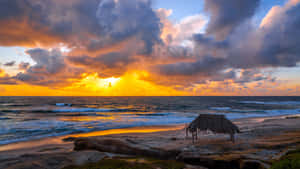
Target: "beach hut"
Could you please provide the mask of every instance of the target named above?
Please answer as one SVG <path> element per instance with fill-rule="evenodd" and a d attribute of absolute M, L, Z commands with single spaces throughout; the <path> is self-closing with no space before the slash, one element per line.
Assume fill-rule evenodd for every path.
<path fill-rule="evenodd" d="M 207 130 L 211 131 L 216 134 L 218 133 L 222 133 L 229 134 L 231 138 L 232 143 L 233 142 L 235 141 L 234 134 L 240 132 L 238 127 L 229 120 L 223 115 L 202 114 L 201 114 L 187 126 L 186 131 L 186 136 L 188 136 L 189 131 L 192 135 L 193 143 L 195 138 L 197 139 L 198 130 L 199 131 L 207 131 Z"/>

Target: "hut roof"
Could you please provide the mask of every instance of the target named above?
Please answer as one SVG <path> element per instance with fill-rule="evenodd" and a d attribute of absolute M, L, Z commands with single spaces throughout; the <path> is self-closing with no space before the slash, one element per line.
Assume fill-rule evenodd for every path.
<path fill-rule="evenodd" d="M 231 134 L 238 133 L 239 131 L 238 127 L 229 120 L 223 115 L 202 114 L 201 114 L 193 121 L 192 121 L 189 127 L 194 128 L 196 128 L 202 130 L 209 130 L 215 133 L 227 133 Z"/>

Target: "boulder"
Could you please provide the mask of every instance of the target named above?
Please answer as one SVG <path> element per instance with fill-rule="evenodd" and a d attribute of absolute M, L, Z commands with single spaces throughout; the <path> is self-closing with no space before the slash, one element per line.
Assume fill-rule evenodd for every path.
<path fill-rule="evenodd" d="M 166 159 L 175 159 L 176 157 L 179 153 L 179 151 L 175 150 L 167 151 L 160 149 L 156 148 L 152 148 L 144 145 L 134 144 L 127 141 L 124 141 L 116 139 L 107 139 L 85 138 L 80 138 L 75 140 L 74 145 L 74 150 L 76 151 L 89 150 L 96 150 L 101 152 L 105 152 L 121 154 L 137 156 L 153 157 L 157 158 Z"/>

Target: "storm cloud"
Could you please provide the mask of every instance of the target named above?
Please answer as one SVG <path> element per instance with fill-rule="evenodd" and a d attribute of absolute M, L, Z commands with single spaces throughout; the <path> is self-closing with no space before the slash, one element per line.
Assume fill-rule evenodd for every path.
<path fill-rule="evenodd" d="M 169 64 L 161 66 L 158 66 L 159 70 L 159 73 L 169 76 L 179 75 L 182 76 L 191 76 L 196 75 L 209 76 L 214 74 L 220 70 L 222 70 L 224 65 L 225 60 L 223 59 L 209 57 L 205 57 L 204 59 L 193 62 L 182 62 L 173 64 Z"/>
<path fill-rule="evenodd" d="M 64 43 L 71 47 L 83 47 L 92 50 L 99 50 L 103 48 L 126 40 L 131 37 L 136 37 L 144 44 L 144 48 L 140 49 L 140 53 L 150 54 L 152 50 L 152 46 L 160 41 L 160 21 L 156 14 L 151 7 L 151 1 L 147 0 L 124 0 L 120 1 L 110 0 L 91 0 L 87 1 L 81 0 L 72 0 L 63 2 L 59 0 L 26 0 L 22 1 L 16 0 L 5 0 L 0 2 L 0 21 L 1 25 L 0 34 L 0 45 L 5 46 L 33 46 L 40 44 L 45 46 L 54 45 L 60 43 Z"/>
<path fill-rule="evenodd" d="M 205 8 L 206 12 L 210 15 L 210 20 L 206 29 L 208 34 L 212 34 L 213 35 L 218 39 L 223 39 L 227 37 L 227 35 L 233 32 L 235 28 L 236 28 L 241 24 L 254 15 L 256 10 L 260 3 L 260 0 L 242 0 L 244 1 L 236 0 L 205 0 Z"/>
<path fill-rule="evenodd" d="M 65 56 L 58 50 L 53 49 L 55 50 L 50 51 L 38 48 L 34 49 L 32 49 L 27 51 L 27 52 L 30 56 L 30 57 L 37 63 L 33 65 L 29 67 L 28 67 L 24 73 L 22 72 L 19 73 L 15 76 L 11 78 L 14 79 L 24 82 L 37 85 L 46 85 L 61 84 L 65 83 L 66 79 L 69 78 L 78 78 L 82 72 L 77 68 L 73 68 L 69 66 L 66 66 L 66 64 L 64 58 Z"/>
<path fill-rule="evenodd" d="M 117 53 L 113 52 L 107 54 L 99 55 L 95 57 L 85 56 L 76 56 L 68 57 L 68 61 L 71 63 L 76 65 L 80 67 L 84 67 L 86 69 L 84 70 L 96 72 L 102 77 L 119 76 L 120 76 L 124 74 L 129 64 L 133 63 L 136 59 L 131 56 L 124 53 Z"/>

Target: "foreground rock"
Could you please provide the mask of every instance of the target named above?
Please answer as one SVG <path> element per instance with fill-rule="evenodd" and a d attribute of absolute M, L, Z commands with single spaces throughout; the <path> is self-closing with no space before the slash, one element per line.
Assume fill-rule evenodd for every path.
<path fill-rule="evenodd" d="M 122 141 L 117 139 L 107 139 L 87 138 L 80 138 L 75 140 L 74 145 L 74 150 L 78 151 L 83 150 L 97 150 L 101 152 L 107 152 L 121 154 L 129 155 L 138 156 L 152 157 L 162 159 L 175 159 L 176 157 L 180 152 L 177 150 L 164 151 L 164 150 L 157 148 L 150 147 L 146 145 L 135 144 L 131 142 L 131 143 L 125 140 Z"/>
<path fill-rule="evenodd" d="M 80 152 L 58 153 L 33 154 L 29 155 L 23 155 L 17 158 L 9 158 L 4 160 L 0 160 L 0 168 L 3 169 L 60 169 L 69 165 L 80 165 L 91 162 L 96 162 L 108 156 L 108 155 L 109 154 L 96 151 L 84 151 Z"/>

